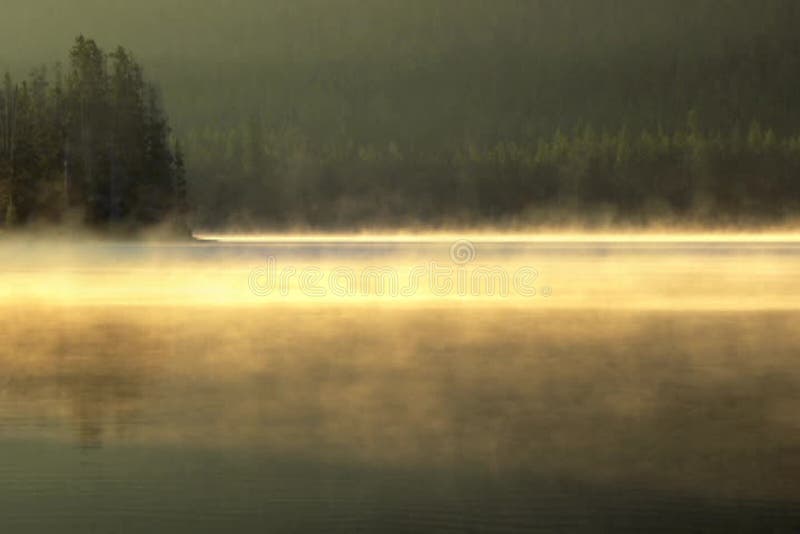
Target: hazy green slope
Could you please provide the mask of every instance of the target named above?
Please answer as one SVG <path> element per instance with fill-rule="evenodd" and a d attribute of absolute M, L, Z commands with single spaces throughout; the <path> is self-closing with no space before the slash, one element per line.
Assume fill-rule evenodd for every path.
<path fill-rule="evenodd" d="M 118 43 L 131 49 L 161 86 L 176 134 L 185 141 L 199 219 L 213 225 L 233 217 L 257 223 L 299 219 L 326 223 L 381 218 L 385 215 L 430 218 L 452 215 L 515 216 L 534 208 L 582 210 L 609 207 L 626 217 L 652 203 L 682 214 L 702 204 L 706 212 L 762 212 L 779 200 L 781 214 L 795 206 L 795 139 L 800 121 L 800 4 L 795 0 L 536 0 L 156 0 L 36 0 L 5 0 L 0 19 L 0 61 L 20 72 L 37 62 L 54 60 L 77 33 L 87 33 L 108 47 Z M 641 150 L 634 164 L 610 155 Z M 562 147 L 546 155 L 542 146 Z M 754 191 L 756 183 L 772 184 Z"/>

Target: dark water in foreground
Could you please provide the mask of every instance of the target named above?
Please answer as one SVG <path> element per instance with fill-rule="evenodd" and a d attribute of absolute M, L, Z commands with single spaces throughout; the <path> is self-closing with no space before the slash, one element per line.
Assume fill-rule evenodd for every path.
<path fill-rule="evenodd" d="M 593 531 L 797 532 L 800 522 L 800 310 L 714 310 L 581 308 L 545 309 L 540 306 L 342 304 L 315 306 L 271 302 L 262 306 L 50 306 L 6 302 L 0 308 L 0 532 L 355 532 L 434 531 L 464 532 Z"/>

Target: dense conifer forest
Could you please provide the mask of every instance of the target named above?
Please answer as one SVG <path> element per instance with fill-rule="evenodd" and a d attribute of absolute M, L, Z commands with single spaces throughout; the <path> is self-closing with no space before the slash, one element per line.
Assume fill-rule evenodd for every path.
<path fill-rule="evenodd" d="M 116 158 L 114 145 L 134 139 L 167 139 L 166 126 L 148 89 L 142 89 L 138 125 L 122 136 L 81 135 L 74 117 L 74 74 L 63 76 L 63 97 L 54 97 L 59 82 L 49 82 L 47 108 L 56 111 L 58 98 L 65 98 L 68 121 L 62 129 L 69 143 L 54 151 L 34 151 L 50 159 L 33 181 L 60 183 L 54 176 L 63 171 L 60 151 L 68 150 L 75 202 L 86 204 L 89 219 L 99 221 L 120 217 L 155 220 L 184 201 L 167 192 L 167 175 L 189 176 L 188 199 L 193 227 L 283 227 L 297 224 L 323 227 L 410 224 L 597 221 L 624 224 L 665 221 L 704 224 L 775 223 L 797 217 L 800 206 L 800 6 L 796 0 L 502 0 L 409 0 L 402 2 L 363 0 L 239 0 L 231 10 L 226 1 L 146 0 L 137 4 L 75 0 L 87 10 L 62 9 L 60 0 L 41 0 L 38 5 L 62 11 L 60 27 L 38 27 L 36 9 L 19 7 L 34 32 L 14 59 L 0 49 L 0 62 L 18 73 L 42 58 L 62 29 L 86 28 L 135 48 L 162 88 L 175 132 L 185 150 L 187 171 L 176 172 L 168 147 L 147 152 L 148 141 Z M 20 220 L 34 211 L 30 199 L 57 196 L 55 184 L 45 196 L 19 192 L 13 197 Z M 116 107 L 113 79 L 118 61 L 112 53 L 102 107 Z M 115 131 L 105 112 L 93 131 Z M 35 76 L 26 89 L 35 102 Z"/>
<path fill-rule="evenodd" d="M 44 67 L 35 69 L 27 79 L 16 81 L 6 73 L 0 92 L 0 202 L 6 227 L 21 226 L 29 222 L 59 224 L 75 215 L 90 227 L 130 230 L 168 221 L 181 227 L 186 210 L 186 177 L 179 146 L 171 147 L 169 126 L 163 111 L 157 89 L 144 81 L 142 69 L 129 52 L 121 47 L 107 55 L 93 40 L 80 36 L 70 51 L 66 70 L 58 66 L 50 73 Z"/>

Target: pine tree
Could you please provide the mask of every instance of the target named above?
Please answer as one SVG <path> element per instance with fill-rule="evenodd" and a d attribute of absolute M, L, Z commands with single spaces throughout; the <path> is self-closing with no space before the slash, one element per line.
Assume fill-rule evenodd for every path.
<path fill-rule="evenodd" d="M 93 40 L 78 36 L 70 54 L 70 71 L 68 77 L 68 142 L 70 158 L 71 186 L 74 190 L 74 197 L 71 191 L 71 197 L 82 202 L 86 209 L 86 218 L 89 223 L 98 224 L 107 219 L 110 211 L 109 178 L 107 142 L 108 142 L 108 81 L 105 55 Z"/>
<path fill-rule="evenodd" d="M 13 200 L 13 196 L 9 196 L 6 207 L 5 218 L 4 217 L 6 227 L 12 227 L 16 226 L 18 222 L 18 218 L 16 208 Z"/>
<path fill-rule="evenodd" d="M 180 143 L 176 139 L 174 151 L 174 168 L 173 172 L 174 180 L 174 198 L 173 202 L 174 210 L 178 216 L 182 219 L 186 217 L 188 210 L 188 192 L 186 176 L 186 172 L 183 152 Z"/>

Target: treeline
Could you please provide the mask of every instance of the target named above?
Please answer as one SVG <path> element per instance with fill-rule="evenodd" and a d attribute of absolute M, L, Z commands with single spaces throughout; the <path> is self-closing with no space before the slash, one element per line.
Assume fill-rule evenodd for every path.
<path fill-rule="evenodd" d="M 125 3 L 73 0 L 72 9 L 54 9 L 64 2 L 7 0 L 18 9 L 4 9 L 0 31 L 0 63 L 8 50 L 23 49 L 10 65 L 19 72 L 51 51 L 69 28 L 81 27 L 135 45 L 149 71 L 157 75 L 177 133 L 184 140 L 197 226 L 361 225 L 458 220 L 479 225 L 483 221 L 586 215 L 632 221 L 664 216 L 710 220 L 775 220 L 796 210 L 796 139 L 800 126 L 800 3 L 795 0 L 504 0 L 496 3 L 483 0 L 237 0 L 237 9 L 222 1 L 146 0 Z M 140 221 L 157 202 L 142 202 L 150 193 L 136 192 L 125 208 L 98 209 Z M 67 159 L 77 158 L 79 138 L 68 144 Z M 133 169 L 131 182 L 159 176 Z M 15 29 L 25 22 L 30 31 L 22 35 Z M 126 166 L 147 161 L 138 155 Z M 66 74 L 61 91 L 70 92 Z"/>
<path fill-rule="evenodd" d="M 326 227 L 378 224 L 515 222 L 556 223 L 572 220 L 633 224 L 663 220 L 694 222 L 700 224 L 777 222 L 800 213 L 800 135 L 781 136 L 755 122 L 726 131 L 701 129 L 696 113 L 690 111 L 684 125 L 676 131 L 619 129 L 612 131 L 585 126 L 528 141 L 509 140 L 487 144 L 468 139 L 441 147 L 339 141 L 317 144 L 296 129 L 268 130 L 255 119 L 238 128 L 219 133 L 209 129 L 187 137 L 187 150 L 203 179 L 196 183 L 197 225 L 206 227 L 227 226 L 250 227 L 308 225 Z"/>
<path fill-rule="evenodd" d="M 187 210 L 185 169 L 179 146 L 170 147 L 170 129 L 156 88 L 144 80 L 142 69 L 129 52 L 121 47 L 107 55 L 93 40 L 82 37 L 77 38 L 70 52 L 66 73 L 59 65 L 51 77 L 45 68 L 36 69 L 25 81 L 15 82 L 7 73 L 0 89 L 0 206 L 5 226 L 11 227 L 32 222 L 58 223 L 75 212 L 91 227 L 133 229 L 171 219 L 180 228 Z"/>
<path fill-rule="evenodd" d="M 770 221 L 784 217 L 796 204 L 794 140 L 800 128 L 800 4 L 796 0 L 676 2 L 672 0 L 462 1 L 283 0 L 252 3 L 246 17 L 232 13 L 224 28 L 242 30 L 235 47 L 214 47 L 216 61 L 188 60 L 179 67 L 159 65 L 190 160 L 199 225 L 207 226 L 276 224 L 353 225 L 460 220 L 472 223 L 519 218 L 588 216 L 633 221 L 666 216 L 684 219 Z M 749 139 L 767 138 L 766 148 Z"/>

